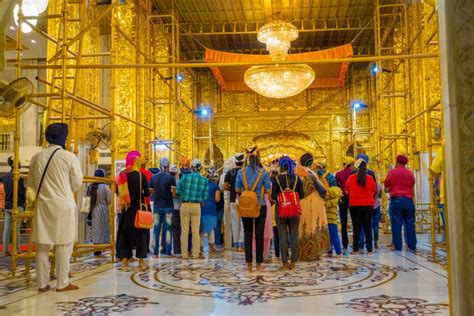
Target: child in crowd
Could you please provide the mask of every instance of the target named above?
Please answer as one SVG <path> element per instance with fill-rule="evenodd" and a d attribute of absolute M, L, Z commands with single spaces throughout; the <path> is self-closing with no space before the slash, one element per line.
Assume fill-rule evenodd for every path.
<path fill-rule="evenodd" d="M 204 237 L 208 237 L 209 248 L 211 253 L 215 253 L 215 237 L 214 230 L 217 224 L 217 203 L 220 203 L 221 197 L 218 182 L 219 178 L 217 172 L 213 169 L 207 169 L 207 178 L 209 179 L 207 199 L 204 202 L 204 204 L 201 209 L 201 225 L 200 229 L 201 237 L 201 257 L 203 257 L 204 251 Z"/>

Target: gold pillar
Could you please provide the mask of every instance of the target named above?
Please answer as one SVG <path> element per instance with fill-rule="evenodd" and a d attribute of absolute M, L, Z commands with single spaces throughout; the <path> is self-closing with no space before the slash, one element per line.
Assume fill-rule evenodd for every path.
<path fill-rule="evenodd" d="M 474 122 L 472 118 L 474 93 L 474 84 L 472 80 L 474 73 L 474 57 L 472 47 L 472 21 L 474 21 L 474 2 L 462 0 L 440 0 L 438 10 L 439 14 L 440 54 L 442 79 L 442 99 L 445 128 L 445 165 L 446 191 L 446 198 L 449 203 L 446 219 L 448 229 L 450 287 L 451 315 L 474 315 L 474 297 L 471 292 L 474 287 L 474 201 L 473 197 L 474 187 Z"/>

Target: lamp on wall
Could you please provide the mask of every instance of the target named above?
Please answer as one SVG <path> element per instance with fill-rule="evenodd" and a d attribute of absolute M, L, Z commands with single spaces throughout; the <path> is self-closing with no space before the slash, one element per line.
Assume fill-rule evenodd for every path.
<path fill-rule="evenodd" d="M 212 108 L 208 106 L 200 106 L 198 109 L 194 110 L 194 114 L 199 118 L 209 119 L 212 115 Z"/>

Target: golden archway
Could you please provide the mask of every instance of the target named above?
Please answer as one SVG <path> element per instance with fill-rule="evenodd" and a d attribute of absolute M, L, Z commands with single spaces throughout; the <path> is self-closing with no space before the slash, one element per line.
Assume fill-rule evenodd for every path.
<path fill-rule="evenodd" d="M 326 157 L 323 147 L 317 143 L 318 142 L 306 134 L 288 131 L 280 131 L 257 136 L 253 140 L 254 144 L 258 147 L 261 157 L 263 161 L 271 161 L 285 155 L 287 155 L 294 159 L 298 160 L 303 154 L 308 152 L 317 158 L 322 157 Z"/>

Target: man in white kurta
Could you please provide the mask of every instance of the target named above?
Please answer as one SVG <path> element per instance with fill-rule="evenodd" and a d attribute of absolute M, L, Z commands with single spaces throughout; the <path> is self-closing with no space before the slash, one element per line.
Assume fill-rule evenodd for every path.
<path fill-rule="evenodd" d="M 36 243 L 36 259 L 37 279 L 40 293 L 49 289 L 49 250 L 53 244 L 56 250 L 56 259 L 57 291 L 77 290 L 79 288 L 69 283 L 70 261 L 72 253 L 77 223 L 76 218 L 76 206 L 73 193 L 79 189 L 82 184 L 83 176 L 79 161 L 75 155 L 68 151 L 64 150 L 67 133 L 67 125 L 56 123 L 47 127 L 45 135 L 47 140 L 50 145 L 32 158 L 29 169 L 28 186 L 37 192 L 43 172 L 50 157 L 56 151 L 46 171 L 43 182 L 37 197 L 34 221 L 33 239 Z"/>

